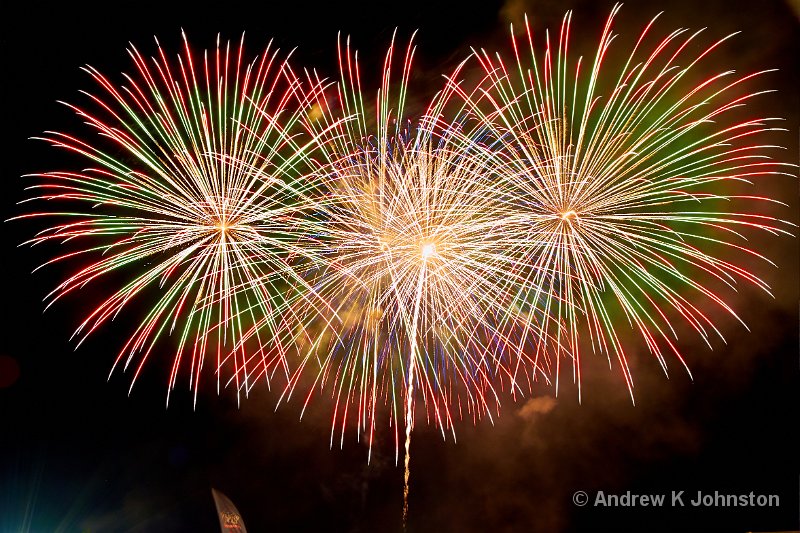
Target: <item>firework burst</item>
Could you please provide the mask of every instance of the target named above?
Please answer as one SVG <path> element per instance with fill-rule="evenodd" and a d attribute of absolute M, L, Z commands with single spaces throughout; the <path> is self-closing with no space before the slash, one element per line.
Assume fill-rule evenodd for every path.
<path fill-rule="evenodd" d="M 695 82 L 698 68 L 726 39 L 691 55 L 700 33 L 677 30 L 652 45 L 654 19 L 617 66 L 608 66 L 617 6 L 607 21 L 591 64 L 569 54 L 571 15 L 567 14 L 555 41 L 547 32 L 541 54 L 528 27 L 524 37 L 512 40 L 514 55 L 510 63 L 482 51 L 472 54 L 484 73 L 473 91 L 465 90 L 463 63 L 421 113 L 406 112 L 414 47 L 412 38 L 397 71 L 394 42 L 387 52 L 375 104 L 362 88 L 358 59 L 348 43 L 339 46 L 340 81 L 333 92 L 314 71 L 301 80 L 271 46 L 255 61 L 245 62 L 242 46 L 221 45 L 200 57 L 186 47 L 175 63 L 161 49 L 149 60 L 131 47 L 135 72 L 119 87 L 90 66 L 85 69 L 102 89 L 86 108 L 69 105 L 94 132 L 91 141 L 51 131 L 42 139 L 90 162 L 87 170 L 40 173 L 32 201 L 67 206 L 21 217 L 59 220 L 31 239 L 32 245 L 58 241 L 70 250 L 47 263 L 77 262 L 80 266 L 48 296 L 49 304 L 110 277 L 131 277 L 87 314 L 75 333 L 81 342 L 136 301 L 153 301 L 122 348 L 113 367 L 135 367 L 131 387 L 155 348 L 171 336 L 176 344 L 166 398 L 187 366 L 196 397 L 204 361 L 216 357 L 217 384 L 234 384 L 237 394 L 280 372 L 288 379 L 281 402 L 310 381 L 304 408 L 316 392 L 330 394 L 334 408 L 330 444 L 355 420 L 358 436 L 372 444 L 379 415 L 387 411 L 399 460 L 401 441 L 405 451 L 404 522 L 407 514 L 411 434 L 419 410 L 446 435 L 460 418 L 492 417 L 500 405 L 500 393 L 521 394 L 538 378 L 558 385 L 562 361 L 571 361 L 574 379 L 580 387 L 581 355 L 588 347 L 616 361 L 634 398 L 624 330 L 632 330 L 667 372 L 670 352 L 685 366 L 677 341 L 680 321 L 711 346 L 719 310 L 738 319 L 728 296 L 742 282 L 770 292 L 767 284 L 747 268 L 750 258 L 767 260 L 746 242 L 755 233 L 787 234 L 784 223 L 769 213 L 774 199 L 749 192 L 755 181 L 785 172 L 765 140 L 777 118 L 740 118 L 742 106 L 761 93 L 746 89 L 761 72 L 739 77 L 728 71 Z"/>
<path fill-rule="evenodd" d="M 605 25 L 594 59 L 589 65 L 569 55 L 571 13 L 566 15 L 556 38 L 545 32 L 543 52 L 538 50 L 527 20 L 523 38 L 513 38 L 513 62 L 483 51 L 474 53 L 487 76 L 472 94 L 460 93 L 470 103 L 472 112 L 489 129 L 497 155 L 492 172 L 503 176 L 526 219 L 520 239 L 528 240 L 527 260 L 533 265 L 532 290 L 549 289 L 537 299 L 543 314 L 541 333 L 551 332 L 570 351 L 574 380 L 580 385 L 581 345 L 616 359 L 633 397 L 633 382 L 622 337 L 623 325 L 635 330 L 666 372 L 669 351 L 687 368 L 678 348 L 676 322 L 683 321 L 711 347 L 710 336 L 722 336 L 713 319 L 720 310 L 739 319 L 724 295 L 741 281 L 769 292 L 767 284 L 746 268 L 748 256 L 767 260 L 749 245 L 746 237 L 756 231 L 786 235 L 788 228 L 765 208 L 775 199 L 751 194 L 754 181 L 782 173 L 787 165 L 771 160 L 770 154 L 779 148 L 763 141 L 777 118 L 738 118 L 743 105 L 765 91 L 746 93 L 749 82 L 764 72 L 738 77 L 728 70 L 696 82 L 698 65 L 727 39 L 718 40 L 695 56 L 690 51 L 702 32 L 674 31 L 649 48 L 655 20 L 646 26 L 630 52 L 613 66 L 608 65 L 617 5 Z M 548 368 L 558 382 L 560 356 L 554 369 Z"/>
<path fill-rule="evenodd" d="M 87 159 L 92 167 L 79 171 L 60 171 L 38 174 L 36 201 L 67 206 L 70 211 L 34 213 L 28 217 L 56 217 L 62 221 L 40 232 L 31 242 L 60 241 L 72 250 L 48 262 L 83 261 L 83 265 L 49 295 L 50 304 L 118 271 L 132 277 L 91 311 L 75 332 L 81 341 L 144 293 L 155 301 L 121 350 L 113 367 L 135 365 L 131 387 L 160 338 L 174 334 L 177 346 L 167 389 L 173 390 L 181 368 L 188 364 L 195 399 L 204 360 L 215 353 L 217 373 L 230 366 L 238 390 L 246 389 L 252 375 L 263 375 L 263 362 L 252 359 L 241 340 L 256 321 L 262 328 L 249 338 L 260 344 L 268 340 L 280 355 L 293 327 L 284 312 L 294 296 L 285 288 L 303 285 L 291 266 L 292 257 L 303 256 L 304 250 L 297 243 L 303 233 L 303 199 L 306 185 L 299 170 L 306 150 L 313 141 L 296 132 L 299 119 L 307 113 L 307 98 L 323 87 L 299 87 L 300 82 L 276 50 L 269 45 L 259 59 L 245 63 L 243 44 L 221 43 L 201 56 L 192 52 L 184 35 L 184 52 L 173 62 L 159 46 L 157 56 L 149 60 L 132 47 L 129 51 L 136 71 L 119 87 L 91 66 L 84 68 L 100 86 L 100 95 L 88 94 L 94 111 L 69 105 L 97 134 L 87 141 L 65 133 L 50 132 L 42 139 Z"/>
<path fill-rule="evenodd" d="M 348 419 L 356 418 L 358 430 L 371 444 L 379 410 L 387 405 L 399 452 L 402 426 L 405 430 L 406 507 L 407 503 L 409 447 L 417 398 L 422 399 L 427 417 L 443 431 L 452 430 L 454 418 L 487 416 L 499 406 L 498 388 L 519 389 L 519 376 L 530 376 L 530 358 L 522 343 L 536 328 L 535 313 L 519 312 L 520 284 L 529 278 L 528 265 L 519 261 L 521 245 L 506 228 L 519 216 L 514 206 L 498 187 L 498 181 L 483 170 L 491 153 L 458 124 L 441 120 L 452 92 L 441 92 L 413 124 L 403 118 L 414 47 L 406 48 L 400 81 L 392 80 L 394 45 L 387 54 L 373 114 L 365 108 L 357 57 L 348 44 L 340 48 L 341 80 L 336 108 L 324 102 L 319 105 L 323 111 L 308 126 L 328 132 L 321 137 L 322 157 L 318 173 L 326 195 L 319 202 L 317 240 L 325 256 L 324 268 L 309 273 L 314 293 L 334 314 L 330 327 L 304 358 L 288 391 L 292 391 L 302 374 L 314 374 L 314 388 L 330 388 L 335 405 L 331 440 L 339 426 L 343 440 Z"/>

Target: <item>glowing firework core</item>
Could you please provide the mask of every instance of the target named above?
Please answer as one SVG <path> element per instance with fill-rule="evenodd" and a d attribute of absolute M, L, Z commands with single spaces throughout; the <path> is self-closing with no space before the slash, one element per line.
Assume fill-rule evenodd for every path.
<path fill-rule="evenodd" d="M 563 221 L 570 222 L 573 220 L 577 220 L 579 218 L 578 217 L 577 213 L 573 210 L 566 210 L 568 211 L 563 211 L 560 215 L 561 220 Z"/>
<path fill-rule="evenodd" d="M 212 231 L 216 233 L 219 238 L 232 238 L 235 231 L 245 229 L 247 225 L 240 225 L 237 220 L 232 220 L 223 215 L 219 215 L 213 219 L 210 224 Z"/>
<path fill-rule="evenodd" d="M 436 247 L 434 243 L 424 243 L 421 248 L 422 260 L 426 260 L 432 257 L 436 252 Z"/>

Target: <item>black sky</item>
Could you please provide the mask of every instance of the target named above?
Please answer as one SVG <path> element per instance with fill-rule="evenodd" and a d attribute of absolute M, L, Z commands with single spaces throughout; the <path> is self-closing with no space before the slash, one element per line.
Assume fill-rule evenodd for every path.
<path fill-rule="evenodd" d="M 798 238 L 783 237 L 758 243 L 779 268 L 758 267 L 758 271 L 776 290 L 776 299 L 747 288 L 732 300 L 751 331 L 725 318 L 719 323 L 729 344 L 717 343 L 711 352 L 685 331 L 681 347 L 695 379 L 672 364 L 669 380 L 650 356 L 633 356 L 637 405 L 632 405 L 619 370 L 609 371 L 604 357 L 588 358 L 580 406 L 574 388 L 565 385 L 556 401 L 544 386 L 534 400 L 514 402 L 506 397 L 499 419 L 460 423 L 456 443 L 419 421 L 414 434 L 409 531 L 771 531 L 800 529 L 798 289 Z M 386 428 L 375 444 L 371 464 L 366 464 L 366 447 L 350 433 L 343 449 L 328 447 L 330 405 L 318 400 L 301 422 L 298 401 L 274 411 L 276 393 L 259 389 L 238 408 L 234 394 L 205 387 L 194 410 L 190 391 L 180 388 L 165 409 L 166 364 L 152 363 L 129 397 L 129 375 L 106 376 L 127 330 L 124 316 L 76 351 L 68 339 L 92 296 L 91 290 L 42 313 L 42 299 L 65 273 L 56 267 L 30 274 L 56 250 L 16 247 L 38 227 L 28 222 L 1 223 L 3 284 L 1 373 L 19 364 L 20 378 L 0 391 L 0 531 L 218 531 L 210 487 L 224 491 L 238 506 L 250 531 L 400 531 L 402 468 L 395 465 L 393 434 Z M 176 51 L 183 28 L 196 49 L 213 46 L 217 33 L 236 41 L 243 31 L 254 54 L 272 37 L 283 50 L 298 47 L 294 63 L 311 65 L 334 76 L 336 32 L 351 33 L 369 68 L 380 61 L 396 26 L 403 37 L 419 28 L 416 88 L 424 95 L 474 47 L 507 47 L 507 19 L 527 9 L 537 27 L 556 27 L 565 9 L 575 7 L 576 42 L 594 43 L 613 2 L 537 0 L 481 3 L 480 7 L 432 2 L 331 2 L 322 7 L 302 2 L 225 2 L 209 8 L 195 2 L 121 1 L 101 7 L 73 3 L 9 2 L 3 6 L 2 193 L 4 219 L 24 212 L 24 174 L 59 169 L 76 161 L 31 138 L 46 130 L 87 131 L 57 100 L 78 101 L 79 90 L 95 88 L 80 67 L 87 63 L 111 75 L 132 69 L 126 50 L 129 41 L 150 54 L 156 34 L 164 48 Z M 615 28 L 632 39 L 647 20 L 663 9 L 660 30 L 708 27 L 712 37 L 743 31 L 714 61 L 741 72 L 779 68 L 759 82 L 779 92 L 758 101 L 752 112 L 785 117 L 788 131 L 773 140 L 787 147 L 785 160 L 797 163 L 799 110 L 798 11 L 783 1 L 674 0 L 626 3 Z M 615 492 L 713 491 L 780 495 L 779 509 L 604 509 L 574 506 L 571 495 L 577 490 Z M 790 178 L 774 182 L 774 192 L 790 205 L 781 216 L 797 223 L 797 181 Z"/>

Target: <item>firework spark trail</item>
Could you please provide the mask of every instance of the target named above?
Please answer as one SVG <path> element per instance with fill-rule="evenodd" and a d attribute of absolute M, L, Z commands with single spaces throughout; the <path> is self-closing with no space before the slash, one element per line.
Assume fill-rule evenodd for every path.
<path fill-rule="evenodd" d="M 407 395 L 405 421 L 405 433 L 404 482 L 403 524 L 407 524 L 410 471 L 410 456 L 411 436 L 413 423 L 414 391 L 414 384 L 416 364 L 418 357 L 417 332 L 419 321 L 419 314 L 425 280 L 427 260 L 432 256 L 433 252 L 432 244 L 425 244 L 421 252 L 423 264 L 419 270 L 419 275 L 415 299 L 412 323 L 410 332 L 409 367 L 407 385 Z"/>
<path fill-rule="evenodd" d="M 95 285 L 113 272 L 139 268 L 139 273 L 92 311 L 78 327 L 79 343 L 143 293 L 155 293 L 156 301 L 120 352 L 114 367 L 123 362 L 126 369 L 139 356 L 131 388 L 160 337 L 177 329 L 180 334 L 168 386 L 167 401 L 188 351 L 190 358 L 190 384 L 196 395 L 206 353 L 216 353 L 217 387 L 223 364 L 231 364 L 238 390 L 247 389 L 253 376 L 262 375 L 264 362 L 248 357 L 244 346 L 226 358 L 227 346 L 236 345 L 252 322 L 260 321 L 264 330 L 253 338 L 277 343 L 282 354 L 293 296 L 282 294 L 284 285 L 303 286 L 290 264 L 290 256 L 302 256 L 304 183 L 299 168 L 312 141 L 297 125 L 308 109 L 308 98 L 323 87 L 298 87 L 299 80 L 271 44 L 253 63 L 244 62 L 243 40 L 238 47 L 217 40 L 217 48 L 200 57 L 192 52 L 184 34 L 184 50 L 174 63 L 161 48 L 150 62 L 133 47 L 129 51 L 136 73 L 125 76 L 126 84 L 119 87 L 94 68 L 84 68 L 103 90 L 100 97 L 86 92 L 96 111 L 69 105 L 98 135 L 87 141 L 65 133 L 49 132 L 43 139 L 89 160 L 93 166 L 79 172 L 60 171 L 37 174 L 44 182 L 31 188 L 43 192 L 32 200 L 56 202 L 76 210 L 68 212 L 44 211 L 26 217 L 55 217 L 68 220 L 45 229 L 29 242 L 63 241 L 74 249 L 47 263 L 88 258 L 93 261 L 70 276 L 49 295 L 50 304 L 86 286 Z"/>
<path fill-rule="evenodd" d="M 587 80 L 581 58 L 574 62 L 569 55 L 571 13 L 566 14 L 556 42 L 546 32 L 543 53 L 538 52 L 526 18 L 525 37 L 515 39 L 512 27 L 513 60 L 508 67 L 500 55 L 477 50 L 474 54 L 487 76 L 471 94 L 454 79 L 450 83 L 467 103 L 472 114 L 491 131 L 497 155 L 493 172 L 510 175 L 507 181 L 526 216 L 533 287 L 554 287 L 544 296 L 542 332 L 553 331 L 560 344 L 571 348 L 574 380 L 580 393 L 580 346 L 584 331 L 593 350 L 617 358 L 633 400 L 633 380 L 619 331 L 623 318 L 639 335 L 667 373 L 666 346 L 689 371 L 675 342 L 678 334 L 671 321 L 675 313 L 709 345 L 711 332 L 723 337 L 699 298 L 740 320 L 716 285 L 735 290 L 737 281 L 747 282 L 769 292 L 767 284 L 728 256 L 765 258 L 745 245 L 748 232 L 759 229 L 773 234 L 788 234 L 786 223 L 765 212 L 765 204 L 781 202 L 744 191 L 754 180 L 784 173 L 788 165 L 771 160 L 770 151 L 779 148 L 759 140 L 777 128 L 770 126 L 777 118 L 752 118 L 737 122 L 732 113 L 763 92 L 745 93 L 745 86 L 763 71 L 730 80 L 731 70 L 689 86 L 698 65 L 728 38 L 716 41 L 695 57 L 687 51 L 701 33 L 676 30 L 663 39 L 649 52 L 645 51 L 655 19 L 643 31 L 616 77 L 604 63 L 614 37 L 612 27 L 619 5 L 609 15 Z M 554 376 L 558 390 L 559 356 Z M 606 82 L 615 84 L 603 94 Z"/>

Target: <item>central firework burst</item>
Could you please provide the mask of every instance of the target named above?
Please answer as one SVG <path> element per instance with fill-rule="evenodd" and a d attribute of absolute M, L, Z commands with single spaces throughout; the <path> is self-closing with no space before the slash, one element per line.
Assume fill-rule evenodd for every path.
<path fill-rule="evenodd" d="M 507 212 L 482 173 L 483 153 L 458 127 L 439 124 L 443 98 L 434 102 L 416 125 L 401 120 L 414 46 L 407 48 L 397 101 L 390 98 L 393 46 L 387 55 L 374 117 L 365 112 L 358 70 L 348 45 L 340 56 L 342 76 L 339 99 L 347 117 L 325 137 L 325 165 L 321 169 L 328 197 L 319 220 L 318 236 L 328 253 L 325 270 L 315 274 L 314 291 L 334 309 L 337 317 L 329 342 L 303 364 L 319 364 L 318 380 L 321 384 L 332 378 L 343 432 L 351 403 L 357 404 L 358 427 L 372 436 L 378 403 L 389 403 L 394 422 L 412 414 L 414 389 L 421 394 L 436 423 L 443 429 L 452 427 L 452 404 L 478 415 L 494 404 L 493 380 L 502 370 L 501 358 L 510 340 L 505 335 L 509 305 L 514 296 L 511 287 L 518 265 L 507 251 L 513 246 L 505 238 L 501 227 Z M 335 118 L 330 108 L 316 127 L 325 127 Z M 368 133 L 370 120 L 375 120 L 375 134 Z M 467 387 L 454 387 L 456 381 Z"/>
<path fill-rule="evenodd" d="M 530 265 L 519 260 L 521 244 L 507 228 L 517 222 L 518 213 L 501 188 L 502 180 L 484 171 L 490 153 L 458 123 L 441 120 L 451 92 L 440 93 L 414 123 L 404 120 L 405 95 L 414 47 L 409 45 L 402 66 L 402 78 L 393 87 L 391 76 L 394 47 L 387 54 L 374 114 L 366 113 L 358 64 L 348 45 L 340 48 L 339 110 L 321 100 L 314 120 L 307 122 L 323 148 L 318 175 L 326 194 L 317 203 L 315 236 L 325 256 L 308 274 L 315 295 L 333 315 L 329 327 L 303 359 L 289 392 L 305 373 L 315 374 L 314 385 L 330 389 L 336 406 L 331 438 L 340 426 L 342 439 L 353 410 L 359 431 L 371 442 L 381 407 L 387 406 L 399 452 L 401 426 L 405 426 L 406 490 L 408 486 L 409 448 L 417 398 L 423 401 L 428 417 L 445 432 L 462 416 L 477 418 L 499 407 L 498 389 L 505 386 L 514 393 L 536 373 L 522 340 L 544 335 L 536 329 L 535 313 L 520 312 L 520 288 L 530 276 Z M 334 125 L 339 113 L 346 118 Z"/>

